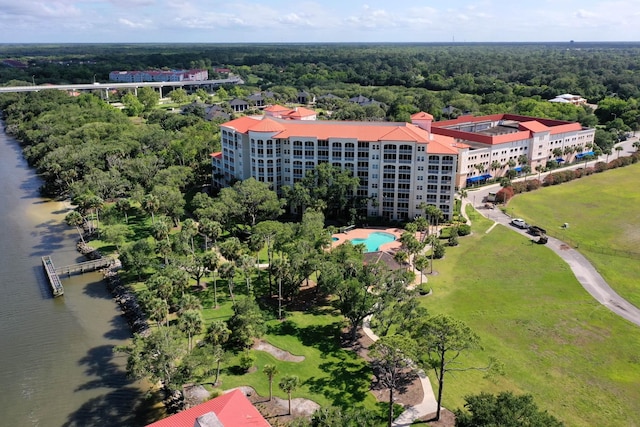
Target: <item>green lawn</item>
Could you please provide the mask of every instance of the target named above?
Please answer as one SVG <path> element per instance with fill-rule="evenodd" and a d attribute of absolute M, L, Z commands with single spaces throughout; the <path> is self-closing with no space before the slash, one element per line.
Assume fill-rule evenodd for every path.
<path fill-rule="evenodd" d="M 531 393 L 540 407 L 547 410 L 570 426 L 639 426 L 640 407 L 640 328 L 616 316 L 591 298 L 572 275 L 567 265 L 545 246 L 531 244 L 529 240 L 502 226 L 497 226 L 488 234 L 484 233 L 492 223 L 472 212 L 473 235 L 461 238 L 459 247 L 447 248 L 445 259 L 435 262 L 435 269 L 439 274 L 429 279 L 434 295 L 421 299 L 431 313 L 447 313 L 465 322 L 481 336 L 484 351 L 477 351 L 463 359 L 466 366 L 482 366 L 492 355 L 505 363 L 506 375 L 493 382 L 483 378 L 483 373 L 470 371 L 449 376 L 445 385 L 444 406 L 451 409 L 463 406 L 465 395 L 482 391 L 495 392 L 507 389 L 520 393 Z"/>
<path fill-rule="evenodd" d="M 324 407 L 331 405 L 345 407 L 362 406 L 371 411 L 381 407 L 369 391 L 371 376 L 371 370 L 368 364 L 354 353 L 340 347 L 339 336 L 344 323 L 343 317 L 327 308 L 313 313 L 292 312 L 285 322 L 273 320 L 267 322 L 268 331 L 264 339 L 273 345 L 286 350 L 295 355 L 304 356 L 305 360 L 301 362 L 284 362 L 276 359 L 267 352 L 252 350 L 253 354 L 257 356 L 257 371 L 242 375 L 237 374 L 238 356 L 233 357 L 227 362 L 221 377 L 222 381 L 221 387 L 226 389 L 243 385 L 251 385 L 261 396 L 268 396 L 268 381 L 262 370 L 266 363 L 278 365 L 279 373 L 274 382 L 274 394 L 284 399 L 287 395 L 278 389 L 277 383 L 284 374 L 298 375 L 302 383 L 299 389 L 292 396 L 311 399 Z"/>
<path fill-rule="evenodd" d="M 542 189 L 515 197 L 509 204 L 509 209 L 517 216 L 546 228 L 549 234 L 571 243 L 592 262 L 605 279 L 616 291 L 635 305 L 640 307 L 640 295 L 638 281 L 640 274 L 640 194 L 638 186 L 640 171 L 640 163 L 625 167 L 586 177 L 567 183 Z M 565 231 L 559 227 L 565 222 L 570 225 Z"/>

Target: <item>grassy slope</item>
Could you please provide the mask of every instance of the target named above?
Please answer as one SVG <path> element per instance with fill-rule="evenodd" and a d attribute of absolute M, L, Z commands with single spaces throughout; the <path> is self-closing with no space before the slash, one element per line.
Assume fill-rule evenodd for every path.
<path fill-rule="evenodd" d="M 633 165 L 582 178 L 573 182 L 545 188 L 515 197 L 509 204 L 515 215 L 542 226 L 551 234 L 561 239 L 568 238 L 579 244 L 578 248 L 594 265 L 612 287 L 619 293 L 635 305 L 640 307 L 640 295 L 638 281 L 640 274 L 640 260 L 603 253 L 610 249 L 640 253 L 640 192 L 638 186 L 640 171 L 640 164 Z M 570 225 L 566 231 L 560 229 L 560 225 L 566 222 Z"/>
<path fill-rule="evenodd" d="M 505 363 L 506 376 L 491 382 L 478 372 L 467 372 L 449 376 L 445 385 L 444 405 L 449 408 L 462 407 L 464 395 L 486 391 L 495 392 L 506 389 L 533 394 L 537 403 L 570 426 L 615 425 L 638 426 L 637 415 L 640 411 L 640 329 L 619 318 L 597 303 L 584 291 L 565 264 L 546 247 L 532 244 L 525 238 L 500 225 L 485 235 L 490 223 L 475 214 L 474 235 L 462 238 L 460 247 L 448 248 L 445 260 L 435 264 L 438 275 L 429 279 L 435 294 L 424 298 L 424 303 L 432 313 L 446 312 L 465 322 L 481 336 L 485 351 L 478 351 L 465 358 L 464 364 L 480 366 L 492 355 Z"/>

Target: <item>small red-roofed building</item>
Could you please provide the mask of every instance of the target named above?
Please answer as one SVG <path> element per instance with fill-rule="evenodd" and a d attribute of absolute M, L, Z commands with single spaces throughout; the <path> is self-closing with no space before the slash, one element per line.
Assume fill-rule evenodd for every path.
<path fill-rule="evenodd" d="M 218 397 L 151 424 L 146 427 L 271 427 L 270 425 L 248 399 L 240 389 L 235 389 Z"/>

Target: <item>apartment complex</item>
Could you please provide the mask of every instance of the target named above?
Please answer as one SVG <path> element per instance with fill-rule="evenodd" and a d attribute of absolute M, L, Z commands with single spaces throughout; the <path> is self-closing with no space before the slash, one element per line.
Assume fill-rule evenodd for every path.
<path fill-rule="evenodd" d="M 149 82 L 168 82 L 191 81 L 203 81 L 208 80 L 208 71 L 205 69 L 193 69 L 191 70 L 171 70 L 167 71 L 163 70 L 131 71 L 112 71 L 109 75 L 109 80 L 115 82 L 126 83 Z"/>
<path fill-rule="evenodd" d="M 503 176 L 511 169 L 520 174 L 526 165 L 533 172 L 538 165 L 545 167 L 548 162 L 568 162 L 590 153 L 595 135 L 595 129 L 583 127 L 580 123 L 507 114 L 497 114 L 485 116 L 461 116 L 456 119 L 432 123 L 432 133 L 453 138 L 460 144 L 457 169 L 456 186 L 460 188 L 493 178 Z"/>
<path fill-rule="evenodd" d="M 358 195 L 368 198 L 367 215 L 396 220 L 412 218 L 423 213 L 419 206 L 423 202 L 439 207 L 448 218 L 452 215 L 458 159 L 459 144 L 452 137 L 432 134 L 429 126 L 434 117 L 422 112 L 414 123 L 317 121 L 311 120 L 293 120 L 274 116 L 242 117 L 221 125 L 221 152 L 212 154 L 213 186 L 224 187 L 236 180 L 243 180 L 252 177 L 259 181 L 270 183 L 275 191 L 299 181 L 319 164 L 328 163 L 353 173 L 360 181 Z"/>

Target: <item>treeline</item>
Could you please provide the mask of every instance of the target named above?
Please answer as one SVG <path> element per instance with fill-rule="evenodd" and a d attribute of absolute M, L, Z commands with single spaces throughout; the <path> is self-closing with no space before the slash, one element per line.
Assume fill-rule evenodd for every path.
<path fill-rule="evenodd" d="M 640 44 L 609 44 L 554 43 L 548 44 L 377 44 L 245 45 L 110 45 L 92 46 L 90 55 L 86 45 L 44 46 L 3 46 L 0 51 L 8 57 L 24 60 L 28 68 L 0 67 L 0 82 L 28 84 L 59 83 L 84 83 L 107 80 L 109 71 L 155 68 L 207 68 L 214 79 L 216 67 L 229 68 L 247 81 L 246 95 L 262 89 L 279 93 L 281 102 L 294 102 L 297 90 L 306 90 L 319 97 L 330 93 L 343 99 L 319 99 L 318 108 L 338 112 L 333 118 L 351 120 L 384 120 L 407 121 L 410 114 L 426 110 L 437 119 L 454 117 L 466 113 L 486 114 L 507 112 L 575 121 L 591 127 L 601 124 L 610 139 L 639 128 L 640 72 Z M 584 96 L 590 103 L 602 105 L 594 112 L 588 107 L 548 103 L 549 99 L 565 92 Z M 365 107 L 348 103 L 345 99 L 362 94 L 381 103 Z"/>

